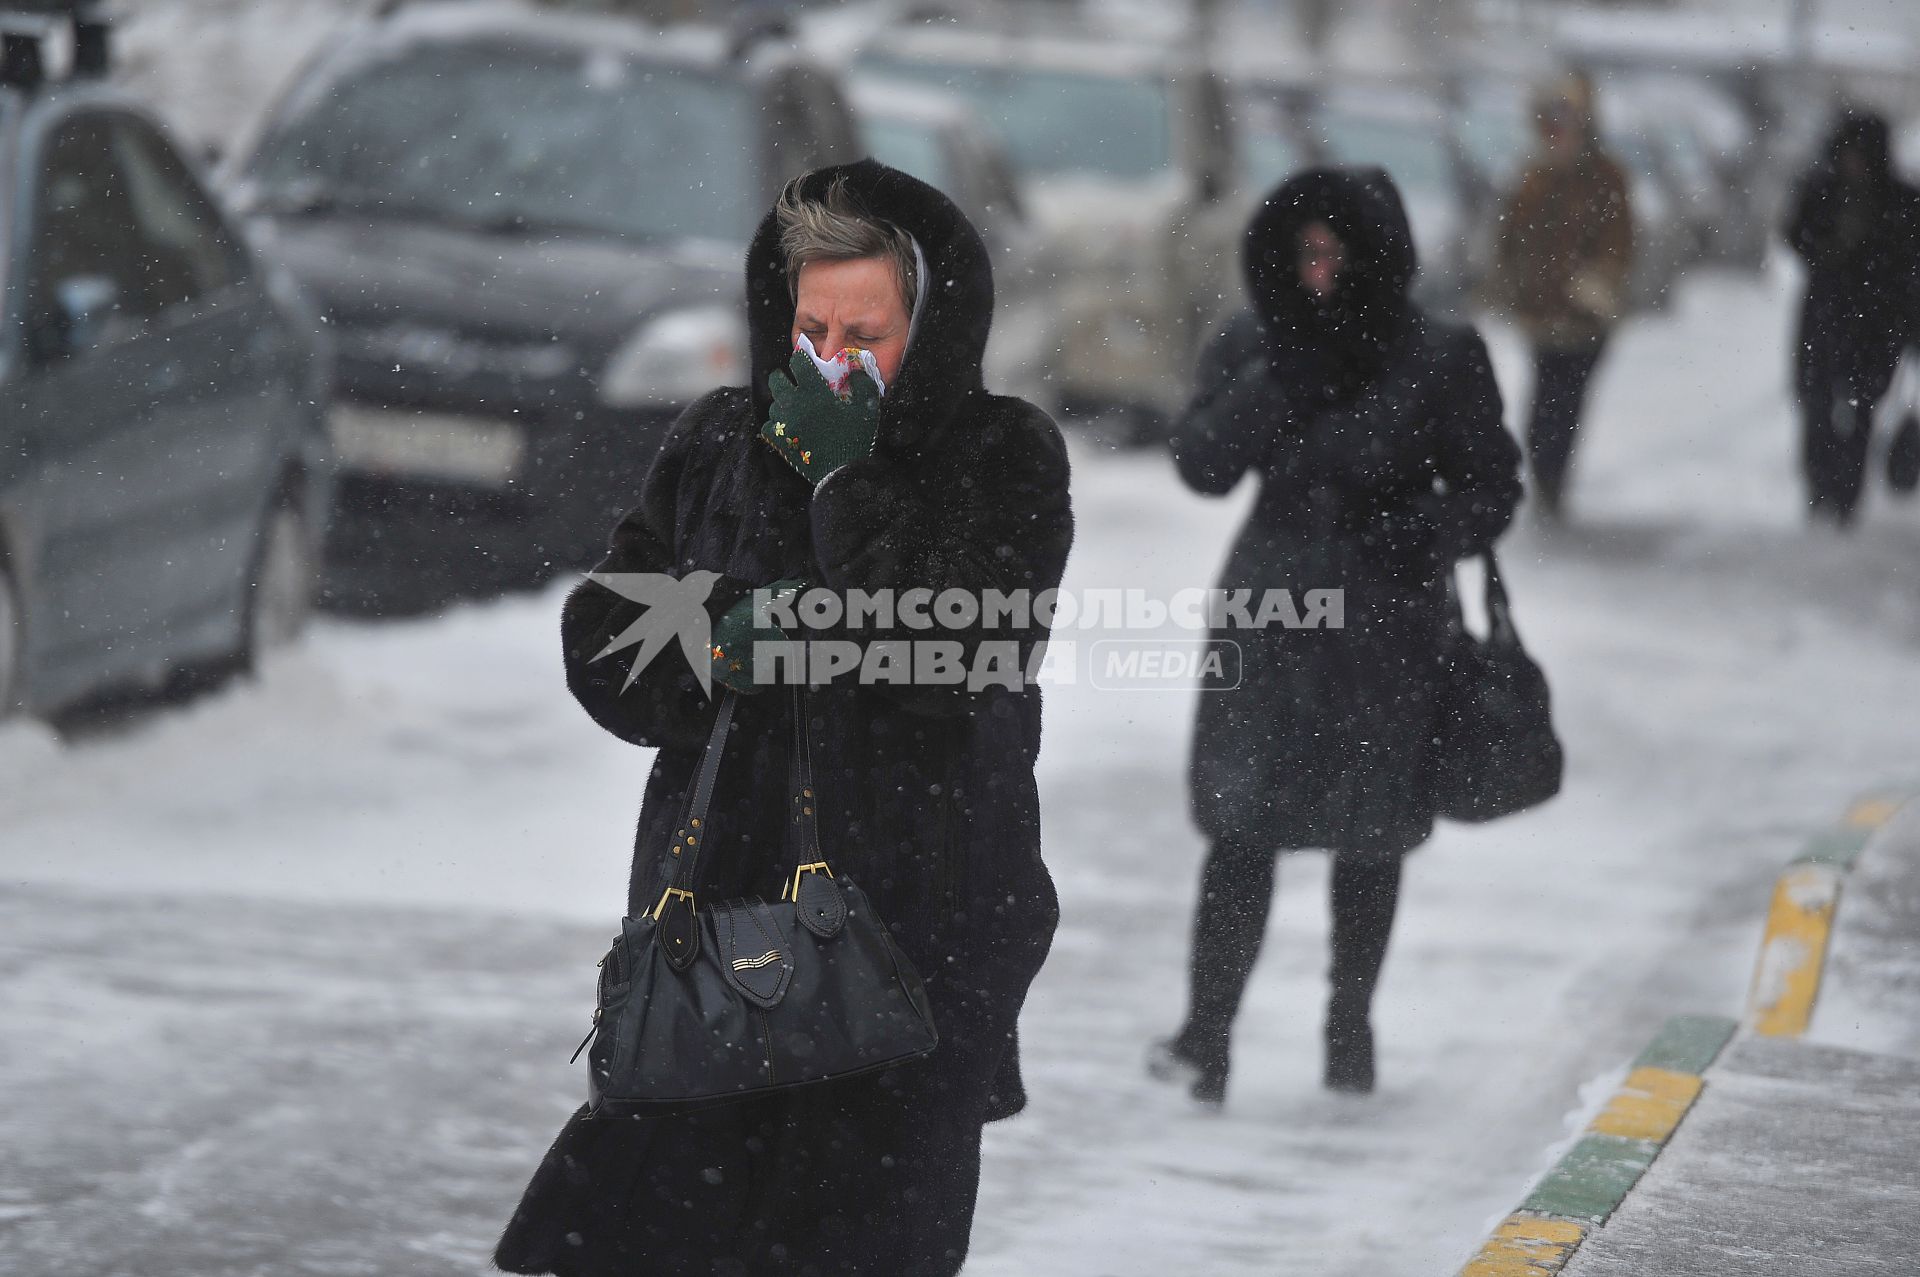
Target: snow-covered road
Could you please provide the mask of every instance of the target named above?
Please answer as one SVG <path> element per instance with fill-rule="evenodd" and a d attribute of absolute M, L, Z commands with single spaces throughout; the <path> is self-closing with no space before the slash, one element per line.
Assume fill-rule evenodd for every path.
<path fill-rule="evenodd" d="M 1191 696 L 1067 686 L 1050 693 L 1042 771 L 1047 853 L 1061 888 L 1064 925 L 1023 1024 L 1032 1110 L 992 1131 L 971 1273 L 979 1277 L 1446 1273 L 1513 1202 L 1587 1087 L 1624 1063 L 1665 1013 L 1736 1007 L 1773 871 L 1856 790 L 1920 773 L 1920 513 L 1874 498 L 1855 537 L 1808 533 L 1799 520 L 1784 363 L 1789 279 L 1696 281 L 1673 315 L 1637 322 L 1612 351 L 1586 438 L 1572 532 L 1519 528 L 1505 548 L 1522 629 L 1553 678 L 1570 764 L 1565 796 L 1541 812 L 1479 829 L 1448 827 L 1415 859 L 1378 1010 L 1382 1090 L 1368 1099 L 1328 1097 L 1317 1088 L 1326 873 L 1318 856 L 1287 860 L 1272 934 L 1246 1010 L 1228 1111 L 1205 1117 L 1142 1078 L 1143 1047 L 1177 1020 L 1200 842 L 1185 817 L 1182 779 Z M 557 590 L 463 607 L 440 619 L 379 625 L 329 621 L 264 679 L 105 737 L 67 744 L 31 724 L 0 730 L 0 1274 L 472 1274 L 580 1081 L 564 1060 L 584 1026 L 593 961 L 619 907 L 644 756 L 599 733 L 565 696 L 556 655 Z M 1077 448 L 1075 585 L 1173 590 L 1209 584 L 1248 494 L 1213 502 L 1182 492 L 1162 458 Z M 1516 348 L 1493 334 L 1509 393 L 1525 388 Z"/>

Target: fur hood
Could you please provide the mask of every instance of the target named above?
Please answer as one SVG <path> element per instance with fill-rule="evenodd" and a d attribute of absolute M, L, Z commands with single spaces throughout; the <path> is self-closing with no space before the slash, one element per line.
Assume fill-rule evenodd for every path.
<path fill-rule="evenodd" d="M 908 450 L 952 416 L 966 393 L 982 389 L 982 363 L 992 319 L 994 297 L 989 253 L 980 235 L 960 210 L 938 190 L 898 170 L 868 159 L 810 171 L 788 185 L 803 197 L 822 195 L 835 180 L 844 176 L 852 198 L 872 217 L 904 229 L 920 246 L 926 265 L 920 285 L 923 302 L 915 335 L 898 374 L 881 403 L 877 451 Z M 770 407 L 769 376 L 791 359 L 794 309 L 775 213 L 769 212 L 754 236 L 747 258 L 747 292 L 752 361 L 752 392 L 758 417 Z"/>
<path fill-rule="evenodd" d="M 1310 169 L 1291 178 L 1268 196 L 1246 231 L 1243 244 L 1243 267 L 1249 294 L 1266 335 L 1276 373 L 1300 401 L 1336 401 L 1356 395 L 1383 367 L 1394 343 L 1403 335 L 1413 310 L 1408 295 L 1418 265 L 1411 230 L 1398 190 L 1383 169 Z M 1298 237 L 1304 226 L 1323 221 L 1343 243 L 1347 259 L 1334 293 L 1325 299 L 1314 296 L 1298 278 Z"/>

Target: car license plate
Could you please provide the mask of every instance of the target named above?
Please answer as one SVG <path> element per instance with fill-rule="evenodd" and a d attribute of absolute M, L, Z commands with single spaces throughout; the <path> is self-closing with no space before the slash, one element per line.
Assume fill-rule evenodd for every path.
<path fill-rule="evenodd" d="M 527 444 L 524 428 L 515 423 L 437 413 L 371 408 L 337 403 L 329 416 L 331 435 L 342 467 L 353 471 L 397 477 L 458 481 L 496 487 L 507 487 L 520 475 Z"/>

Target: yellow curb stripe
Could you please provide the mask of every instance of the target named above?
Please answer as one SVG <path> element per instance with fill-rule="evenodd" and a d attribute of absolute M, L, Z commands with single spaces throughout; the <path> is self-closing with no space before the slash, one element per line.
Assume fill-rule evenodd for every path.
<path fill-rule="evenodd" d="M 1872 797 L 1862 799 L 1854 803 L 1844 818 L 1848 826 L 1860 829 L 1877 829 L 1886 824 L 1904 803 L 1900 798 Z"/>
<path fill-rule="evenodd" d="M 1587 1234 L 1586 1226 L 1574 1222 L 1516 1213 L 1505 1220 L 1460 1271 L 1459 1277 L 1532 1277 L 1559 1272 Z"/>
<path fill-rule="evenodd" d="M 1749 1000 L 1749 1017 L 1754 1033 L 1769 1037 L 1798 1037 L 1808 1029 L 1816 1000 L 1838 898 L 1840 872 L 1825 864 L 1800 864 L 1789 868 L 1776 883 Z"/>
<path fill-rule="evenodd" d="M 1602 1112 L 1588 1126 L 1589 1133 L 1663 1144 L 1676 1128 L 1702 1089 L 1702 1079 L 1697 1076 L 1654 1067 L 1641 1067 L 1633 1070 Z"/>

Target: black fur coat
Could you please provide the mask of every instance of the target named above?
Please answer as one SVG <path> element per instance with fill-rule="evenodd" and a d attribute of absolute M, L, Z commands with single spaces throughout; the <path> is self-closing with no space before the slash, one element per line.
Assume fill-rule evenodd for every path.
<path fill-rule="evenodd" d="M 942 1044 L 933 1056 L 889 1072 L 679 1118 L 610 1124 L 575 1116 L 539 1168 L 495 1255 L 507 1271 L 576 1274 L 813 1274 L 930 1277 L 958 1272 L 970 1233 L 983 1122 L 1019 1108 L 1015 1020 L 1057 925 L 1057 898 L 1042 859 L 1033 766 L 1040 739 L 1039 690 L 835 686 L 812 693 L 811 725 L 822 844 L 836 871 L 859 882 L 925 978 Z M 673 429 L 599 571 L 718 574 L 706 607 L 715 618 L 754 587 L 793 577 L 833 589 L 1048 589 L 1057 586 L 1072 538 L 1067 459 L 1055 424 L 1029 404 L 986 392 L 980 369 L 994 303 L 988 255 L 976 231 L 942 194 L 900 172 L 866 161 L 797 179 L 813 193 L 838 173 L 870 213 L 907 229 L 925 252 L 929 293 L 911 349 L 883 402 L 874 453 L 835 472 L 816 493 L 759 438 L 770 372 L 788 363 L 793 307 L 771 214 L 750 246 L 747 268 L 753 387 L 719 389 L 692 406 Z M 661 861 L 714 712 L 685 661 L 670 647 L 622 692 L 632 654 L 592 659 L 641 609 L 596 583 L 584 583 L 567 600 L 562 626 L 569 684 L 588 714 L 621 739 L 660 748 L 640 810 L 628 911 L 650 909 L 664 885 Z M 789 700 L 781 688 L 743 697 L 714 797 L 698 896 L 777 895 L 789 861 L 783 846 Z"/>
<path fill-rule="evenodd" d="M 1213 637 L 1238 645 L 1240 685 L 1202 694 L 1190 773 L 1190 801 L 1198 824 L 1212 838 L 1273 849 L 1321 848 L 1381 858 L 1404 854 L 1429 837 L 1435 813 L 1433 748 L 1447 611 L 1444 583 L 1457 559 L 1489 547 L 1509 521 L 1521 492 L 1517 447 L 1503 427 L 1501 398 L 1483 341 L 1473 330 L 1428 320 L 1406 298 L 1416 265 L 1410 231 L 1397 193 L 1379 170 L 1320 170 L 1298 175 L 1271 197 L 1246 233 L 1245 262 L 1254 311 L 1237 319 L 1204 351 L 1192 402 L 1172 440 L 1181 475 L 1197 491 L 1225 494 L 1250 472 L 1259 478 L 1260 492 L 1218 584 L 1229 591 L 1344 592 L 1344 629 L 1222 628 Z M 1330 224 L 1347 250 L 1339 295 L 1328 304 L 1309 297 L 1297 281 L 1298 233 L 1313 220 Z"/>

